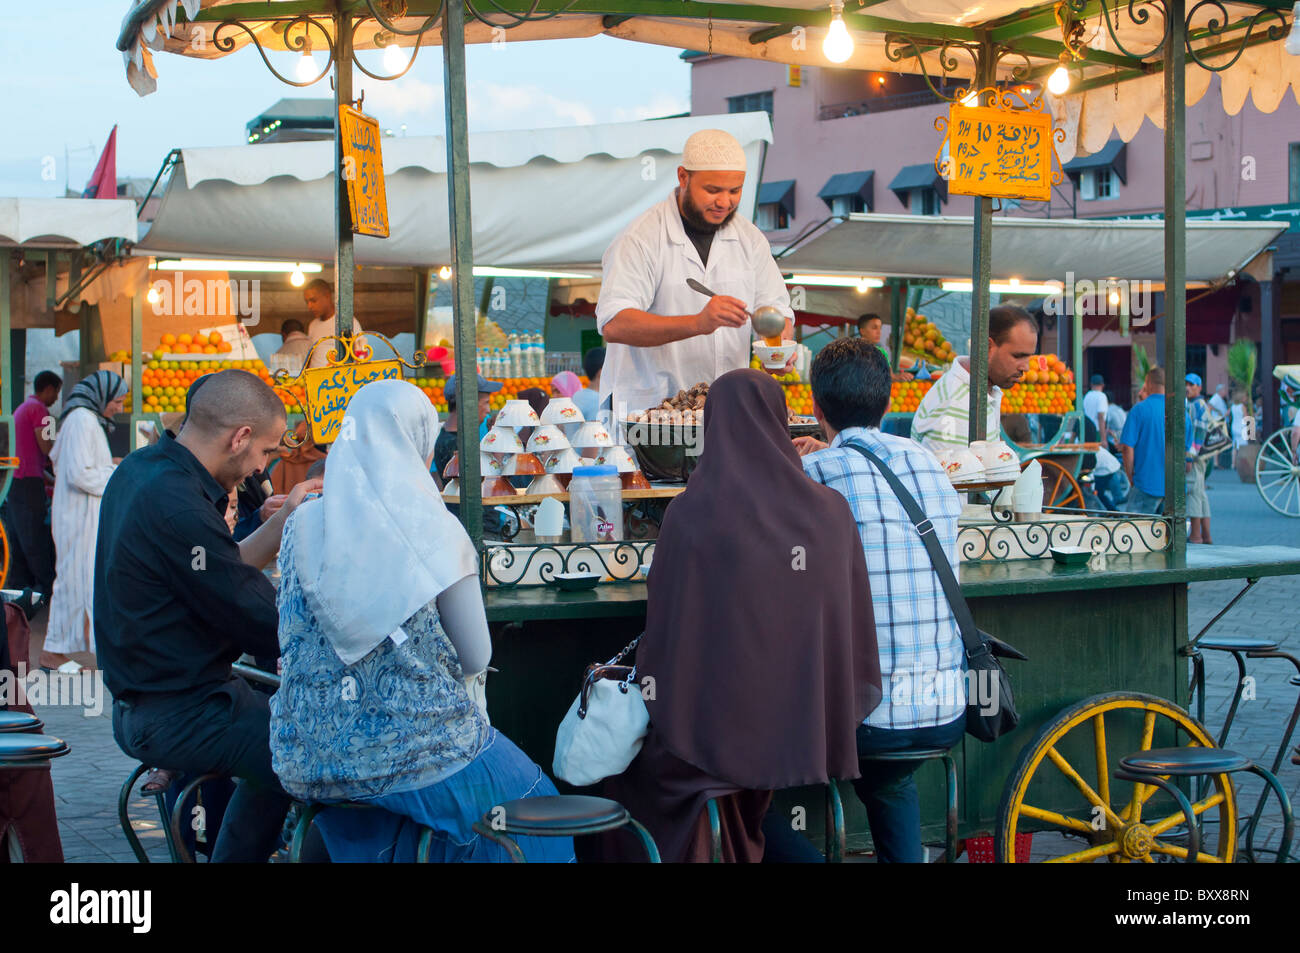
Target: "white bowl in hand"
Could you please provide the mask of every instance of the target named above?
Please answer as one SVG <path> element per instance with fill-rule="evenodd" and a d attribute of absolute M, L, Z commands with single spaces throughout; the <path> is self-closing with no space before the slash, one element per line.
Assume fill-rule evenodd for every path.
<path fill-rule="evenodd" d="M 790 340 L 784 340 L 780 346 L 770 346 L 761 341 L 754 341 L 753 350 L 763 367 L 770 369 L 783 369 L 797 350 L 797 342 Z"/>

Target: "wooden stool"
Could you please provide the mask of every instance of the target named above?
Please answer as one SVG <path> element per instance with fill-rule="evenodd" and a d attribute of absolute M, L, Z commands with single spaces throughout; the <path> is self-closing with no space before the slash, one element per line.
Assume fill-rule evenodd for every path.
<path fill-rule="evenodd" d="M 39 732 L 44 726 L 42 721 L 33 714 L 14 711 L 0 711 L 0 733 L 19 732 Z"/>
<path fill-rule="evenodd" d="M 944 764 L 946 773 L 946 789 L 945 848 L 944 863 L 956 863 L 957 852 L 956 847 L 958 823 L 958 785 L 954 761 L 949 749 L 932 748 L 903 750 L 895 752 L 881 752 L 859 757 L 859 762 L 882 761 L 888 762 L 941 760 Z"/>

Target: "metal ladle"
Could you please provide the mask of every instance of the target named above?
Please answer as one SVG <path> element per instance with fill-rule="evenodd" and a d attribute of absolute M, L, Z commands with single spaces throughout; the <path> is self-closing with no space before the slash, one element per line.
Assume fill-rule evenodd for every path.
<path fill-rule="evenodd" d="M 766 339 L 780 336 L 784 328 L 786 320 L 784 315 L 778 308 L 771 306 L 763 306 L 756 309 L 750 316 L 755 333 L 760 337 Z M 710 297 L 718 296 L 714 292 L 695 279 L 689 277 L 686 282 L 691 289 Z"/>

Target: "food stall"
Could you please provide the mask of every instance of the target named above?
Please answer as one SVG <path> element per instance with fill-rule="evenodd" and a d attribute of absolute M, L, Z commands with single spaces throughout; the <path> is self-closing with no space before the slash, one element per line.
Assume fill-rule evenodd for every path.
<path fill-rule="evenodd" d="M 389 45 L 443 44 L 447 124 L 448 212 L 456 300 L 458 377 L 474 373 L 471 216 L 464 43 L 495 42 L 503 31 L 518 39 L 605 34 L 626 39 L 794 64 L 824 64 L 821 41 L 831 20 L 841 21 L 836 59 L 848 68 L 908 70 L 969 83 L 958 95 L 992 103 L 995 85 L 1034 84 L 1063 73 L 1071 92 L 1051 100 L 1063 156 L 1099 149 L 1115 129 L 1130 139 L 1148 115 L 1165 129 L 1166 191 L 1159 274 L 1166 284 L 1163 338 L 1172 380 L 1184 374 L 1185 286 L 1192 233 L 1184 224 L 1185 105 L 1203 96 L 1215 70 L 1225 102 L 1239 103 L 1249 91 L 1260 109 L 1273 110 L 1290 85 L 1300 90 L 1300 61 L 1281 52 L 1289 17 L 1273 3 L 1240 2 L 1161 5 L 1156 18 L 1141 4 L 1114 11 L 1083 2 L 1041 6 L 1018 0 L 935 9 L 912 0 L 885 0 L 866 11 L 844 11 L 813 0 L 719 8 L 687 2 L 668 9 L 640 0 L 613 0 L 583 9 L 549 2 L 479 11 L 462 3 L 363 3 L 341 12 L 331 4 L 189 2 L 182 16 L 175 0 L 138 0 L 128 14 L 118 39 L 133 86 L 146 93 L 157 81 L 150 48 L 185 55 L 220 56 L 252 43 L 276 51 L 302 51 L 306 35 L 328 42 L 337 98 L 351 102 L 353 51 Z M 1182 479 L 1182 413 L 1169 401 L 1166 481 L 1171 490 L 1159 547 L 1119 544 L 1098 563 L 1067 569 L 1041 558 L 985 559 L 963 563 L 960 577 L 981 626 L 1012 642 L 1030 657 L 1012 668 L 1022 725 L 992 745 L 966 741 L 959 747 L 962 833 L 999 832 L 998 858 L 1015 860 L 1019 835 L 1035 830 L 1076 832 L 1092 811 L 1083 784 L 1038 772 L 1044 738 L 1106 791 L 1116 757 L 1157 744 L 1207 743 L 1207 736 L 1177 706 L 1186 704 L 1187 584 L 1300 572 L 1300 551 L 1281 547 L 1186 549 Z M 487 687 L 494 723 L 540 763 L 549 765 L 556 727 L 577 689 L 578 675 L 591 661 L 611 656 L 640 630 L 645 614 L 645 586 L 630 578 L 582 592 L 558 592 L 549 586 L 487 586 L 485 598 L 494 632 L 496 674 Z M 972 439 L 982 438 L 989 285 L 998 242 L 991 197 L 979 197 L 966 247 L 972 283 Z M 479 459 L 470 410 L 460 404 L 460 453 L 468 486 L 461 510 L 475 539 Z M 355 246 L 345 218 L 336 217 L 336 271 L 350 276 Z M 1224 832 L 1234 828 L 1231 784 L 1198 805 L 1201 813 L 1217 808 Z M 943 810 L 939 787 L 923 774 L 922 802 L 930 829 Z M 865 844 L 865 821 L 855 798 L 846 798 L 851 847 Z M 1102 51 L 1082 43 L 1086 20 L 1100 21 L 1115 42 Z M 1136 849 L 1116 838 L 1073 857 L 1086 860 Z M 340 286 L 340 331 L 353 315 L 348 280 Z M 1043 786 L 1033 814 L 1024 795 L 1039 780 Z M 1233 859 L 1236 845 L 1225 835 L 1218 859 Z M 1176 856 L 1179 848 L 1157 840 L 1156 847 Z M 484 550 L 485 571 L 496 546 Z"/>

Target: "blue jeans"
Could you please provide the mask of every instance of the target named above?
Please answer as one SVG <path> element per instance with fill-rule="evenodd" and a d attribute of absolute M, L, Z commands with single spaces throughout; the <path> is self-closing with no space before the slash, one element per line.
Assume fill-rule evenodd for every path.
<path fill-rule="evenodd" d="M 1122 511 L 1130 490 L 1129 480 L 1121 469 L 1104 476 L 1097 476 L 1094 471 L 1094 486 L 1096 494 L 1107 511 Z"/>
<path fill-rule="evenodd" d="M 1142 491 L 1134 484 L 1131 488 L 1125 508 L 1127 512 L 1133 513 L 1159 515 L 1163 509 L 1163 497 L 1153 496 Z"/>
<path fill-rule="evenodd" d="M 856 791 L 866 808 L 878 861 L 884 863 L 921 863 L 924 859 L 922 844 L 919 798 L 913 776 L 923 761 L 862 761 L 862 776 L 853 782 Z M 860 758 L 878 753 L 930 748 L 951 749 L 962 739 L 965 731 L 965 713 L 956 720 L 941 726 L 910 729 L 888 729 L 861 724 L 857 730 L 857 745 Z"/>

